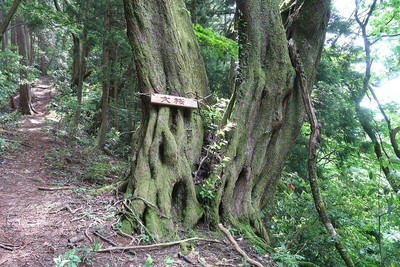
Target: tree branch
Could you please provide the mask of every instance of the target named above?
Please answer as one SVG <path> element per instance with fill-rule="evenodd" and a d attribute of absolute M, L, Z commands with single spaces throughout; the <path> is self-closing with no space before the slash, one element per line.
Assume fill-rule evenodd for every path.
<path fill-rule="evenodd" d="M 321 137 L 321 126 L 318 121 L 313 107 L 307 87 L 307 82 L 300 60 L 294 40 L 290 39 L 288 43 L 289 47 L 289 51 L 293 66 L 296 70 L 297 78 L 301 91 L 306 113 L 310 123 L 311 131 L 309 142 L 308 167 L 309 181 L 312 192 L 314 203 L 321 221 L 332 238 L 336 248 L 343 260 L 348 267 L 353 267 L 355 266 L 347 252 L 328 216 L 318 184 L 318 180 L 316 162 L 316 155 Z"/>
<path fill-rule="evenodd" d="M 2 40 L 3 34 L 5 33 L 10 22 L 12 18 L 16 12 L 22 0 L 14 0 L 14 1 L 11 8 L 7 14 L 5 19 L 0 25 L 0 43 Z"/>

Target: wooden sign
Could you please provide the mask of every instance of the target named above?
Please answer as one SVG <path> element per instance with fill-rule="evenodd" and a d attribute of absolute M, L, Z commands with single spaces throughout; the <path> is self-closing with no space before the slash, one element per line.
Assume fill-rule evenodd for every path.
<path fill-rule="evenodd" d="M 196 99 L 186 98 L 177 96 L 158 94 L 153 94 L 155 93 L 151 94 L 151 103 L 162 105 L 175 106 L 179 107 L 192 108 L 196 109 L 198 108 L 198 104 Z"/>

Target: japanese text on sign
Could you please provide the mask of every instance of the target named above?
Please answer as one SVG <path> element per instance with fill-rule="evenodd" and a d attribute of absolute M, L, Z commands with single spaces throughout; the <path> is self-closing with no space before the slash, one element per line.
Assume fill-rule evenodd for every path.
<path fill-rule="evenodd" d="M 177 106 L 189 108 L 198 108 L 197 100 L 189 98 L 187 98 L 176 96 L 169 95 L 155 94 L 151 94 L 151 103 L 156 104 L 173 106 Z"/>

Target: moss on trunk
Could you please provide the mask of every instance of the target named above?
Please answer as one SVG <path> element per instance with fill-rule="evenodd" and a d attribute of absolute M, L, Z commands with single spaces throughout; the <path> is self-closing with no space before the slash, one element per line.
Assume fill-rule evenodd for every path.
<path fill-rule="evenodd" d="M 298 45 L 311 88 L 324 39 L 329 8 L 329 0 L 317 1 L 305 1 L 298 14 L 286 30 L 278 5 L 280 1 L 256 0 L 238 0 L 240 57 L 239 70 L 231 112 L 224 117 L 238 125 L 227 137 L 229 143 L 224 155 L 232 159 L 219 173 L 218 190 L 209 211 L 213 223 L 223 222 L 242 229 L 261 245 L 265 244 L 255 234 L 269 241 L 261 211 L 271 204 L 278 180 L 289 152 L 299 132 L 304 116 L 304 110 L 295 72 L 290 60 L 286 38 L 294 38 Z M 203 210 L 197 199 L 192 174 L 201 155 L 204 133 L 201 120 L 196 113 L 188 110 L 150 105 L 146 95 L 153 92 L 184 95 L 195 93 L 203 97 L 209 94 L 203 63 L 188 14 L 181 0 L 158 1 L 154 0 L 124 0 L 129 37 L 134 53 L 142 96 L 143 120 L 133 147 L 133 156 L 131 172 L 126 198 L 133 197 L 130 206 L 133 212 L 130 221 L 140 219 L 148 229 L 159 237 L 167 237 L 166 232 L 173 233 L 174 223 L 181 222 L 186 227 L 193 227 L 203 215 Z M 125 227 L 130 228 L 136 225 L 125 222 Z"/>
<path fill-rule="evenodd" d="M 204 97 L 210 94 L 204 65 L 190 20 L 188 12 L 184 7 L 183 1 L 177 0 L 161 1 L 149 0 L 151 1 L 124 0 L 128 30 L 128 36 L 133 49 L 142 97 L 142 105 L 143 117 L 137 138 L 134 142 L 133 157 L 130 178 L 126 197 L 139 196 L 147 201 L 137 200 L 132 201 L 131 209 L 135 214 L 156 237 L 165 238 L 174 233 L 175 226 L 180 223 L 185 227 L 193 227 L 203 215 L 203 210 L 196 197 L 195 186 L 192 178 L 193 166 L 200 158 L 204 133 L 201 119 L 193 110 L 150 105 L 148 94 L 156 92 L 160 93 L 190 97 L 196 95 Z M 153 204 L 157 209 L 149 207 L 149 203 Z"/>
<path fill-rule="evenodd" d="M 238 96 L 229 119 L 238 125 L 228 139 L 229 143 L 226 156 L 232 159 L 228 167 L 221 172 L 221 183 L 216 201 L 213 209 L 214 221 L 222 219 L 236 227 L 242 227 L 246 223 L 260 236 L 268 242 L 268 236 L 261 213 L 272 201 L 276 186 L 287 157 L 299 132 L 304 116 L 304 110 L 300 91 L 297 85 L 297 78 L 289 57 L 287 45 L 287 38 L 293 38 L 301 44 L 299 53 L 306 64 L 306 72 L 311 82 L 307 85 L 311 88 L 322 48 L 328 19 L 329 1 L 306 1 L 299 11 L 298 16 L 293 19 L 290 28 L 285 29 L 278 6 L 278 1 L 242 0 L 238 2 L 239 14 L 239 44 L 240 50 L 239 77 L 236 87 Z M 247 231 L 249 236 L 253 236 L 251 231 Z"/>

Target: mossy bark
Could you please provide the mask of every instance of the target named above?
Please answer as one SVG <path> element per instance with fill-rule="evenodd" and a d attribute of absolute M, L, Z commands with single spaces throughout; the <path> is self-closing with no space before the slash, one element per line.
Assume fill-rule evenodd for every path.
<path fill-rule="evenodd" d="M 201 97 L 207 96 L 210 92 L 203 62 L 190 20 L 189 14 L 181 0 L 158 1 L 154 0 L 125 0 L 124 4 L 128 29 L 128 35 L 133 51 L 138 74 L 139 84 L 142 95 L 142 120 L 138 135 L 134 140 L 131 173 L 127 190 L 126 197 L 135 196 L 141 198 L 132 200 L 131 209 L 136 215 L 156 237 L 164 238 L 173 233 L 177 222 L 187 228 L 194 226 L 203 215 L 203 210 L 196 197 L 195 186 L 191 175 L 194 170 L 193 163 L 198 162 L 201 154 L 204 134 L 201 118 L 193 111 L 189 109 L 155 106 L 149 103 L 149 94 L 153 92 L 190 97 L 197 95 Z M 149 203 L 155 205 L 157 209 L 150 207 Z"/>
<path fill-rule="evenodd" d="M 213 223 L 223 222 L 245 230 L 247 235 L 256 238 L 256 234 L 268 241 L 268 235 L 260 212 L 270 204 L 285 161 L 299 131 L 304 118 L 304 109 L 295 71 L 290 60 L 287 43 L 288 38 L 294 38 L 311 88 L 322 48 L 329 14 L 329 0 L 308 0 L 295 6 L 299 11 L 296 17 L 291 17 L 290 26 L 285 22 L 291 14 L 282 16 L 278 6 L 280 1 L 258 0 L 238 0 L 239 18 L 239 40 L 240 54 L 239 71 L 235 86 L 235 96 L 231 98 L 233 109 L 224 117 L 238 125 L 227 137 L 229 143 L 224 155 L 232 159 L 221 172 L 217 194 L 210 211 Z M 133 147 L 132 167 L 126 197 L 136 196 L 131 205 L 132 210 L 154 234 L 165 237 L 165 230 L 174 229 L 174 222 L 182 222 L 185 227 L 193 227 L 204 213 L 196 197 L 192 174 L 201 154 L 204 133 L 200 119 L 193 111 L 167 107 L 151 106 L 146 94 L 154 92 L 185 95 L 192 92 L 204 97 L 209 94 L 205 71 L 187 11 L 181 0 L 154 1 L 134 0 L 124 0 L 129 37 L 136 63 L 142 96 L 143 117 L 141 126 Z M 132 225 L 125 221 L 124 225 L 129 229 Z"/>
<path fill-rule="evenodd" d="M 236 128 L 228 139 L 229 143 L 226 156 L 233 159 L 221 173 L 221 182 L 213 210 L 213 216 L 215 221 L 222 219 L 236 227 L 242 227 L 246 223 L 253 229 L 247 234 L 252 235 L 252 231 L 268 242 L 268 235 L 263 221 L 261 217 L 261 210 L 267 208 L 273 197 L 275 189 L 286 159 L 298 134 L 304 118 L 304 109 L 296 75 L 290 60 L 287 44 L 287 39 L 292 38 L 296 41 L 304 68 L 309 81 L 308 85 L 311 89 L 323 45 L 327 22 L 329 17 L 329 1 L 305 1 L 304 4 L 297 3 L 298 13 L 285 30 L 286 17 L 282 18 L 278 5 L 280 1 L 248 0 L 237 1 L 239 10 L 239 43 L 240 51 L 239 71 L 236 88 L 235 105 L 232 112 L 229 116 L 229 120 L 237 124 Z"/>

